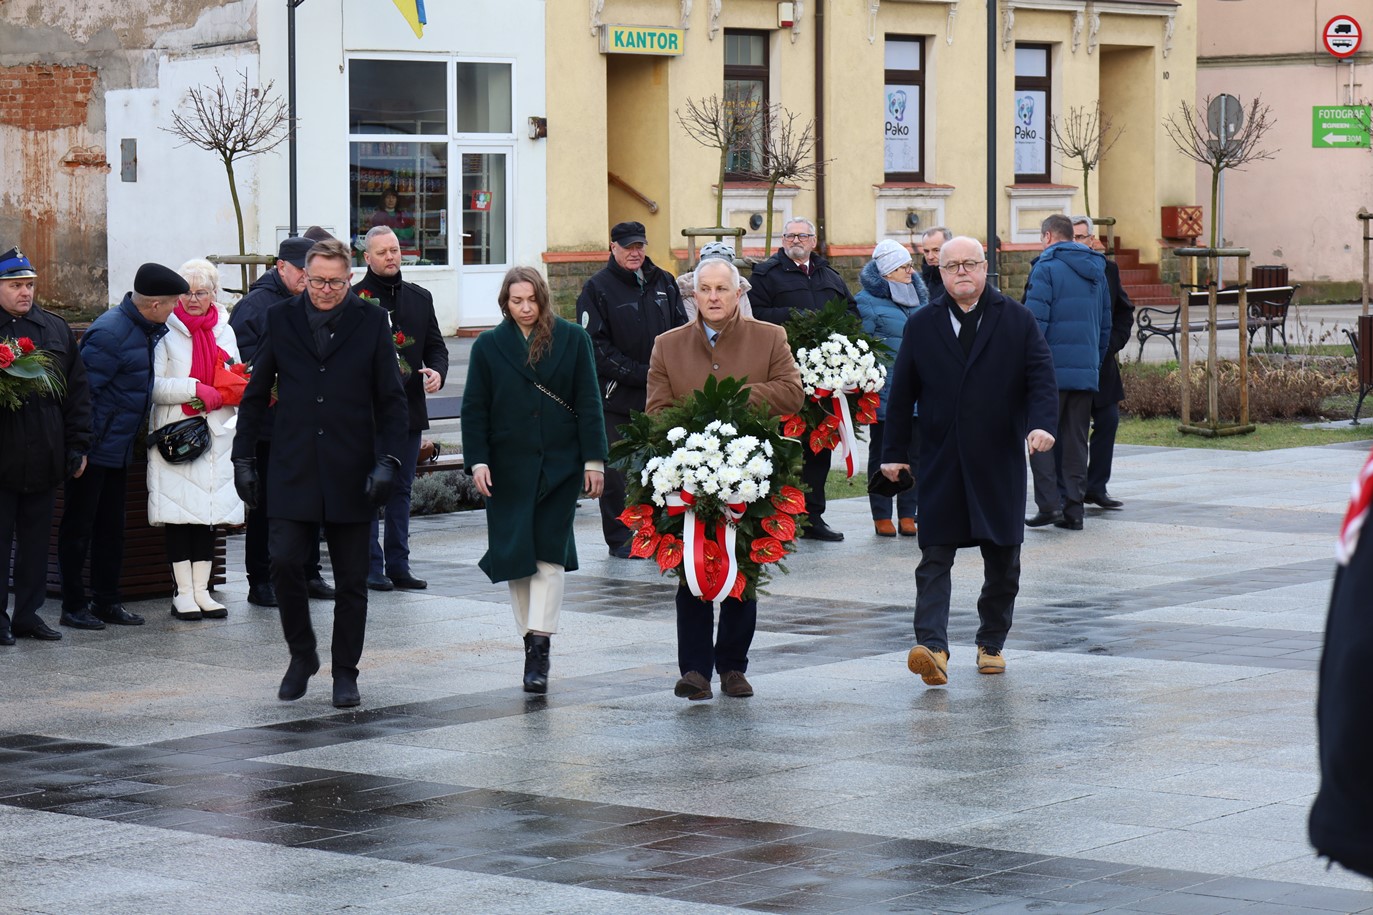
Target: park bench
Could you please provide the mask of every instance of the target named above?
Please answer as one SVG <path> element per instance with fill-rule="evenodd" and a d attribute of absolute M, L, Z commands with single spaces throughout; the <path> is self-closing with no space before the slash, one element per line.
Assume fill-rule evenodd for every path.
<path fill-rule="evenodd" d="M 431 421 L 456 420 L 461 418 L 462 396 L 445 396 L 429 397 L 426 403 L 428 416 Z M 435 472 L 465 469 L 462 453 L 448 454 L 441 453 L 433 460 L 417 464 L 416 471 L 417 476 Z"/>
<path fill-rule="evenodd" d="M 1174 358 L 1178 357 L 1177 337 L 1180 332 L 1199 333 L 1208 331 L 1208 293 L 1204 291 L 1189 292 L 1189 316 L 1187 328 L 1181 328 L 1181 310 L 1179 306 L 1140 306 L 1136 308 L 1136 335 L 1139 342 L 1139 360 L 1145 344 L 1152 337 L 1164 337 L 1173 348 Z M 1285 334 L 1285 325 L 1290 305 L 1298 285 L 1248 289 L 1248 312 L 1247 329 L 1251 348 L 1256 332 L 1265 331 L 1268 346 L 1272 347 L 1274 331 L 1278 333 L 1285 351 L 1288 345 Z M 1217 291 L 1217 307 L 1238 308 L 1239 288 Z M 1216 330 L 1236 330 L 1240 326 L 1238 314 L 1232 318 L 1217 318 Z"/>

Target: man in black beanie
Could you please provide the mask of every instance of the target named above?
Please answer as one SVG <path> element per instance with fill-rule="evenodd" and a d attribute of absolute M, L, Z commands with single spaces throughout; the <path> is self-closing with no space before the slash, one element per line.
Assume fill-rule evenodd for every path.
<path fill-rule="evenodd" d="M 152 351 L 166 331 L 165 323 L 189 286 L 175 270 L 150 262 L 137 269 L 133 291 L 126 294 L 121 303 L 98 317 L 82 336 L 79 349 L 90 391 L 93 436 L 84 473 L 65 482 L 63 513 L 58 534 L 58 558 L 62 584 L 61 625 L 88 630 L 102 630 L 108 625 L 143 625 L 143 618 L 124 609 L 119 589 L 123 556 L 126 477 L 136 440 L 148 417 L 154 377 Z M 90 554 L 91 604 L 87 600 L 82 568 Z"/>
<path fill-rule="evenodd" d="M 300 294 L 305 288 L 305 256 L 316 241 L 330 238 L 323 230 L 312 226 L 305 237 L 291 237 L 281 241 L 275 266 L 252 284 L 247 294 L 233 306 L 229 320 L 244 363 L 253 364 L 267 326 L 267 311 L 271 306 Z M 265 607 L 277 607 L 277 600 L 271 580 L 268 541 L 267 503 L 264 497 L 258 506 L 246 512 L 245 551 L 245 569 L 249 583 L 249 603 Z M 311 598 L 328 600 L 334 598 L 335 591 L 322 577 L 320 548 L 317 537 L 305 564 L 308 593 Z M 264 477 L 262 492 L 266 491 L 265 475 L 269 465 L 274 410 L 268 409 L 258 444 L 257 462 Z M 308 234 L 316 228 L 323 238 L 312 240 Z"/>

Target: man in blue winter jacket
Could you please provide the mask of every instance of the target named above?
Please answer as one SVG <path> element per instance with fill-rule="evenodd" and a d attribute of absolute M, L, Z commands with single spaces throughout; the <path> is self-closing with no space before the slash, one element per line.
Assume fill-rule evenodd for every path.
<path fill-rule="evenodd" d="M 1059 396 L 1059 424 L 1055 450 L 1060 451 L 1064 489 L 1061 513 L 1054 452 L 1032 453 L 1029 458 L 1038 513 L 1026 520 L 1027 526 L 1036 527 L 1051 524 L 1069 530 L 1082 530 L 1092 398 L 1099 386 L 1099 370 L 1108 349 L 1111 326 L 1111 298 L 1106 277 L 1105 256 L 1074 240 L 1071 219 L 1057 213 L 1042 221 L 1041 242 L 1047 247 L 1033 263 L 1024 302 L 1036 318 L 1052 354 Z"/>

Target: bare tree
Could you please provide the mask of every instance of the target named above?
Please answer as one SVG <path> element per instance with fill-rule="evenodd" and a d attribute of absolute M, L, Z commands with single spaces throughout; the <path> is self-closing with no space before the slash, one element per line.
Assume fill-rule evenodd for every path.
<path fill-rule="evenodd" d="M 261 88 L 250 86 L 247 71 L 240 72 L 241 80 L 230 90 L 222 73 L 216 68 L 216 83 L 192 88 L 188 91 L 180 109 L 172 114 L 172 127 L 163 129 L 182 138 L 185 142 L 218 155 L 225 168 L 236 216 L 240 255 L 247 253 L 242 209 L 236 183 L 234 164 L 236 160 L 265 153 L 273 149 L 286 138 L 289 119 L 285 103 L 272 96 L 273 82 Z M 247 290 L 247 265 L 242 268 L 243 289 Z"/>
<path fill-rule="evenodd" d="M 1090 109 L 1085 106 L 1072 106 L 1061 123 L 1056 116 L 1051 122 L 1051 143 L 1060 155 L 1059 161 L 1066 167 L 1081 170 L 1086 214 L 1091 217 L 1090 190 L 1090 173 L 1096 170 L 1101 160 L 1117 142 L 1123 132 L 1123 127 L 1113 129 L 1112 119 L 1102 113 L 1099 100 Z"/>
<path fill-rule="evenodd" d="M 727 89 L 724 96 L 713 95 L 698 99 L 688 99 L 684 108 L 676 112 L 678 121 L 687 135 L 704 147 L 717 150 L 719 154 L 718 178 L 716 187 L 717 205 L 716 226 L 723 225 L 723 203 L 725 178 L 731 153 L 746 153 L 754 150 L 761 126 L 763 112 L 755 100 L 738 91 Z M 750 167 L 746 171 L 753 175 L 757 169 Z M 753 166 L 757 163 L 747 162 L 742 164 Z"/>
<path fill-rule="evenodd" d="M 1279 150 L 1268 150 L 1261 146 L 1264 137 L 1275 124 L 1270 107 L 1256 97 L 1249 103 L 1241 127 L 1223 142 L 1209 130 L 1207 113 L 1213 97 L 1207 96 L 1199 106 L 1192 106 L 1186 100 L 1180 101 L 1180 111 L 1164 119 L 1164 129 L 1182 154 L 1209 168 L 1212 174 L 1211 189 L 1210 247 L 1215 248 L 1219 243 L 1216 215 L 1218 206 L 1219 182 L 1222 171 L 1236 169 L 1252 161 L 1272 159 Z"/>
<path fill-rule="evenodd" d="M 774 211 L 773 204 L 776 186 L 783 182 L 796 185 L 808 183 L 820 174 L 824 163 L 814 158 L 815 150 L 815 123 L 813 119 L 802 123 L 798 114 L 775 103 L 767 110 L 763 124 L 762 167 L 759 177 L 768 184 L 764 251 L 770 253 Z"/>

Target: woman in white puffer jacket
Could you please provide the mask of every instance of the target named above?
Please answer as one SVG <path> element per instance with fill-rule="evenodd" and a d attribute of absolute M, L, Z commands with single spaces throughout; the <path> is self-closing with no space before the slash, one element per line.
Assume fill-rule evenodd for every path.
<path fill-rule="evenodd" d="M 206 452 L 186 464 L 170 464 L 154 449 L 149 451 L 148 480 L 150 524 L 165 526 L 167 553 L 176 585 L 171 614 L 178 619 L 223 618 L 228 610 L 209 595 L 215 525 L 243 523 L 243 505 L 234 488 L 231 455 L 236 407 L 223 405 L 221 396 L 212 386 L 215 366 L 240 360 L 234 332 L 229 326 L 227 312 L 216 302 L 219 286 L 217 267 L 205 260 L 190 260 L 179 269 L 190 288 L 167 321 L 168 333 L 158 342 L 154 354 L 152 430 L 198 413 L 186 405 L 199 397 L 210 428 L 212 442 Z"/>

